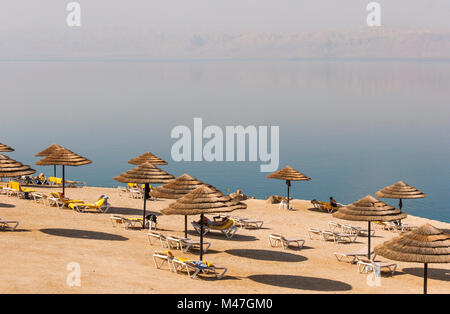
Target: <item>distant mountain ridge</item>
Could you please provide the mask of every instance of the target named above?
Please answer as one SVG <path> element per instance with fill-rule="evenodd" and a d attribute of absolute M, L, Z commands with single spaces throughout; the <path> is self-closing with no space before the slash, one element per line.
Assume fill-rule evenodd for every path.
<path fill-rule="evenodd" d="M 412 30 L 383 27 L 366 28 L 356 30 L 289 33 L 245 33 L 239 34 L 211 33 L 183 34 L 175 33 L 169 34 L 143 29 L 119 29 L 97 30 L 82 29 L 74 30 L 67 27 L 58 33 L 50 31 L 38 32 L 25 31 L 15 32 L 0 31 L 0 59 L 41 58 L 129 58 L 152 59 L 219 59 L 242 58 L 408 58 L 450 58 L 450 30 Z"/>

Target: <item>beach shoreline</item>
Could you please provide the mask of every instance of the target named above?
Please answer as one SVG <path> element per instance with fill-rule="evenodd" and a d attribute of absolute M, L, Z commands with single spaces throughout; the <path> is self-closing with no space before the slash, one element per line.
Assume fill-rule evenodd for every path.
<path fill-rule="evenodd" d="M 82 188 L 67 188 L 66 193 L 69 197 L 93 202 L 102 194 L 108 195 L 112 207 L 108 213 L 81 213 L 68 209 L 60 209 L 26 200 L 0 195 L 0 217 L 9 220 L 19 220 L 20 224 L 16 232 L 1 231 L 0 249 L 4 257 L 0 263 L 0 293 L 224 293 L 422 293 L 422 264 L 395 262 L 399 269 L 393 276 L 383 275 L 379 286 L 370 284 L 367 274 L 360 274 L 355 265 L 338 261 L 332 253 L 354 251 L 367 245 L 367 237 L 359 237 L 356 243 L 342 244 L 316 239 L 310 239 L 307 232 L 308 228 L 329 229 L 328 222 L 333 221 L 364 227 L 368 223 L 343 221 L 334 218 L 329 214 L 312 209 L 310 201 L 294 199 L 291 204 L 295 210 L 289 211 L 259 199 L 246 199 L 247 209 L 235 211 L 231 215 L 251 218 L 264 221 L 263 228 L 255 230 L 239 229 L 234 237 L 228 240 L 221 234 L 214 232 L 206 235 L 205 240 L 211 242 L 211 249 L 205 254 L 205 259 L 217 265 L 227 267 L 228 271 L 221 281 L 206 276 L 194 280 L 182 273 L 174 274 L 166 268 L 157 269 L 152 261 L 153 250 L 166 250 L 159 244 L 149 245 L 146 234 L 149 230 L 127 230 L 122 226 L 113 227 L 110 218 L 112 214 L 136 217 L 142 217 L 142 200 L 129 198 L 114 188 L 86 187 Z M 156 200 L 147 203 L 148 212 L 157 215 L 159 231 L 166 235 L 171 234 L 182 236 L 184 232 L 184 216 L 161 216 L 159 212 L 173 200 Z M 449 293 L 450 264 L 429 264 L 429 293 Z M 305 247 L 301 250 L 276 248 L 268 246 L 268 236 L 272 233 L 280 233 L 288 237 L 299 237 L 306 240 Z M 81 266 L 81 287 L 67 285 L 67 265 L 74 262 Z M 442 229 L 450 230 L 450 223 L 407 215 L 405 222 L 411 225 L 418 226 L 428 223 Z M 400 234 L 399 233 L 377 229 L 372 242 L 375 246 Z M 185 253 L 172 249 L 173 255 L 193 259 L 198 258 L 198 251 Z M 199 239 L 190 223 L 199 217 L 192 216 L 188 218 L 189 237 Z M 58 191 L 57 189 L 35 188 L 40 191 Z"/>

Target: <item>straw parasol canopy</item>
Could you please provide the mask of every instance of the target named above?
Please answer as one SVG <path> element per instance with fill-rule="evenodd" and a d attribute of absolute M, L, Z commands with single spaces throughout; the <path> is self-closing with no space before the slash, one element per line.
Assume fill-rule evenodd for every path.
<path fill-rule="evenodd" d="M 53 153 L 62 148 L 64 148 L 63 147 L 57 144 L 53 144 L 51 145 L 42 151 L 36 154 L 35 157 L 44 157 L 48 156 Z M 54 175 L 56 178 L 56 165 L 54 165 Z"/>
<path fill-rule="evenodd" d="M 34 173 L 37 171 L 29 167 L 28 165 L 23 165 L 23 164 L 8 157 L 2 154 L 0 154 L 0 177 L 3 178 L 9 178 L 16 177 L 24 175 L 29 175 Z"/>
<path fill-rule="evenodd" d="M 173 199 L 178 199 L 199 187 L 205 185 L 210 188 L 215 190 L 215 187 L 204 183 L 189 175 L 185 173 L 181 176 L 167 183 L 152 190 L 150 194 L 154 197 L 160 198 Z M 187 237 L 187 215 L 185 215 L 185 237 Z"/>
<path fill-rule="evenodd" d="M 0 152 L 13 152 L 14 150 L 13 148 L 9 146 L 2 143 L 0 143 Z"/>
<path fill-rule="evenodd" d="M 426 293 L 427 283 L 427 263 L 450 263 L 450 234 L 446 233 L 439 229 L 429 224 L 426 224 L 412 231 L 406 233 L 400 236 L 385 242 L 375 248 L 375 253 L 392 260 L 407 262 L 424 263 L 424 293 Z"/>
<path fill-rule="evenodd" d="M 426 194 L 414 187 L 402 181 L 398 181 L 392 185 L 386 187 L 380 190 L 375 195 L 380 198 L 387 198 L 398 199 L 400 200 L 399 204 L 399 208 L 402 209 L 402 199 L 415 199 L 422 198 L 426 197 Z"/>
<path fill-rule="evenodd" d="M 172 175 L 148 162 L 146 162 L 132 169 L 125 172 L 118 176 L 114 177 L 114 180 L 124 183 L 132 183 L 145 184 L 144 191 L 143 225 L 143 229 L 145 227 L 146 211 L 146 201 L 149 191 L 149 183 L 166 183 L 175 178 Z"/>
<path fill-rule="evenodd" d="M 396 208 L 392 207 L 370 195 L 368 195 L 363 198 L 353 203 L 343 207 L 338 208 L 338 210 L 331 215 L 336 218 L 353 221 L 368 221 L 368 259 L 370 259 L 371 251 L 370 247 L 371 233 L 371 221 L 395 221 L 403 219 L 407 217 L 407 214 Z"/>
<path fill-rule="evenodd" d="M 53 144 L 51 145 L 42 151 L 36 154 L 35 157 L 44 157 L 48 156 L 53 153 L 62 148 L 64 148 L 63 147 L 57 144 Z"/>
<path fill-rule="evenodd" d="M 267 176 L 267 178 L 268 178 L 293 181 L 308 181 L 312 179 L 289 166 L 286 166 L 286 167 L 282 169 Z"/>
<path fill-rule="evenodd" d="M 36 165 L 46 166 L 51 165 L 61 165 L 62 167 L 63 187 L 62 194 L 65 195 L 65 166 L 79 166 L 88 164 L 92 163 L 92 161 L 73 152 L 65 148 L 61 148 L 56 150 L 52 153 L 46 157 L 36 163 Z"/>
<path fill-rule="evenodd" d="M 291 186 L 290 181 L 309 181 L 312 179 L 307 176 L 289 166 L 286 166 L 286 167 L 282 169 L 267 176 L 267 178 L 275 179 L 286 180 L 287 190 L 287 207 L 289 210 L 289 200 L 290 184 Z"/>
<path fill-rule="evenodd" d="M 92 161 L 73 152 L 65 148 L 60 148 L 41 160 L 35 163 L 38 165 L 46 166 L 49 165 L 74 166 L 79 166 L 88 164 L 92 163 Z"/>
<path fill-rule="evenodd" d="M 343 207 L 338 208 L 338 210 L 332 214 L 336 218 L 347 220 L 356 221 L 391 221 L 400 220 L 406 218 L 407 214 L 402 212 L 401 210 L 393 207 L 381 201 L 370 195 L 367 196 L 353 203 Z"/>
<path fill-rule="evenodd" d="M 216 189 L 212 186 L 208 185 L 185 173 L 182 175 L 167 183 L 152 190 L 151 193 L 152 197 L 171 199 L 178 199 L 199 187 L 206 184 L 209 188 Z"/>
<path fill-rule="evenodd" d="M 125 172 L 118 176 L 114 177 L 114 180 L 124 183 L 137 183 L 141 184 L 160 183 L 166 183 L 169 181 L 174 179 L 174 176 L 148 162 L 146 162 L 132 169 Z"/>
<path fill-rule="evenodd" d="M 223 194 L 219 190 L 202 185 L 179 199 L 160 212 L 166 215 L 195 215 L 200 214 L 201 227 L 200 234 L 200 260 L 202 260 L 203 254 L 203 214 L 214 213 L 229 212 L 240 209 L 247 209 L 247 204 L 234 200 L 230 197 Z"/>
<path fill-rule="evenodd" d="M 161 211 L 164 215 L 193 215 L 226 212 L 230 212 L 239 209 L 244 209 L 248 206 L 246 204 L 233 199 L 218 190 L 203 185 L 190 192 Z"/>
<path fill-rule="evenodd" d="M 160 158 L 149 152 L 147 152 L 135 158 L 130 160 L 128 163 L 135 165 L 139 165 L 148 162 L 155 165 L 167 165 L 167 162 Z"/>

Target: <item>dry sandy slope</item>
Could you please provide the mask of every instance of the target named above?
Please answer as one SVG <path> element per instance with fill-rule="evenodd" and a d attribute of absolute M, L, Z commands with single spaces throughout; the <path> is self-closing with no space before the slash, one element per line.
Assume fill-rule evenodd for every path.
<path fill-rule="evenodd" d="M 367 276 L 358 273 L 356 266 L 347 263 L 337 262 L 332 253 L 336 251 L 352 251 L 366 244 L 368 238 L 362 237 L 354 244 L 339 244 L 309 239 L 306 231 L 309 226 L 328 229 L 327 222 L 334 219 L 328 214 L 310 210 L 309 202 L 297 200 L 293 202 L 295 211 L 279 210 L 277 205 L 270 205 L 262 200 L 248 200 L 248 209 L 233 213 L 240 216 L 265 220 L 262 230 L 240 230 L 233 239 L 227 240 L 220 234 L 207 234 L 207 240 L 212 242 L 211 251 L 207 253 L 206 259 L 216 264 L 228 267 L 228 272 L 223 280 L 201 279 L 193 280 L 184 275 L 156 269 L 152 260 L 152 253 L 160 245 L 150 246 L 143 230 L 126 230 L 122 227 L 114 228 L 109 218 L 111 213 L 135 216 L 142 214 L 142 201 L 122 196 L 114 189 L 88 187 L 80 189 L 67 189 L 67 196 L 94 202 L 100 194 L 108 194 L 113 205 L 109 214 L 83 213 L 37 204 L 31 201 L 0 195 L 0 218 L 20 221 L 19 232 L 0 232 L 0 293 L 306 293 L 422 293 L 422 264 L 399 263 L 399 273 L 394 276 L 382 276 L 380 287 L 369 286 L 366 281 Z M 450 293 L 450 265 L 431 264 L 430 268 L 429 293 Z M 302 250 L 272 248 L 268 247 L 268 234 L 277 232 L 306 239 L 306 248 Z M 165 234 L 183 235 L 184 216 L 158 216 L 158 225 Z M 69 271 L 65 268 L 70 261 L 81 264 L 81 287 L 70 287 L 65 283 Z M 378 244 L 396 235 L 396 232 L 378 231 L 372 243 Z M 157 213 L 170 202 L 165 200 L 148 202 L 150 210 Z M 420 225 L 430 220 L 410 216 L 405 220 L 412 225 Z M 434 221 L 430 222 L 437 227 L 450 229 L 450 224 Z M 185 254 L 174 250 L 175 255 L 196 258 L 196 253 Z M 352 224 L 366 226 L 365 222 Z M 192 238 L 198 238 L 195 233 L 191 233 Z M 193 215 L 190 220 L 199 218 Z"/>

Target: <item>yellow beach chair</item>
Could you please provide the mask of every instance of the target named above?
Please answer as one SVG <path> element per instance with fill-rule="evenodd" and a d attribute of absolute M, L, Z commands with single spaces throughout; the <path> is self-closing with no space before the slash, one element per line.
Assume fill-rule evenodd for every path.
<path fill-rule="evenodd" d="M 69 208 L 77 210 L 79 212 L 85 212 L 85 210 L 90 209 L 94 209 L 98 211 L 98 212 L 105 213 L 109 210 L 110 206 L 108 202 L 108 197 L 104 195 L 103 195 L 99 197 L 99 198 L 94 204 L 88 203 L 83 203 L 85 202 L 80 203 L 72 202 L 67 205 Z"/>
<path fill-rule="evenodd" d="M 81 200 L 71 199 L 64 197 L 59 193 L 55 192 L 51 192 L 50 195 L 55 198 L 63 205 L 67 207 L 68 207 L 69 204 L 74 203 L 83 203 L 85 202 Z"/>
<path fill-rule="evenodd" d="M 201 261 L 193 261 L 193 260 L 176 257 L 173 257 L 172 261 L 172 265 L 175 273 L 181 270 L 185 270 L 190 278 L 195 279 L 199 273 L 208 274 L 214 274 L 217 279 L 222 279 L 227 271 L 226 267 L 217 266 L 205 260 Z M 216 270 L 224 270 L 219 274 Z M 191 276 L 191 271 L 193 273 Z"/>
<path fill-rule="evenodd" d="M 13 194 L 17 195 L 20 198 L 25 198 L 27 193 L 31 194 L 33 192 L 37 192 L 33 189 L 30 189 L 21 187 L 20 183 L 14 181 L 10 181 L 8 184 L 9 191 Z"/>
<path fill-rule="evenodd" d="M 225 235 L 227 239 L 231 239 L 234 235 L 238 229 L 234 223 L 233 219 L 229 219 L 221 225 L 215 225 L 210 222 L 205 226 L 203 226 L 203 235 L 205 235 L 211 230 L 216 230 L 221 232 Z M 200 234 L 201 232 L 201 228 L 200 224 L 194 221 L 192 224 L 196 231 Z"/>

